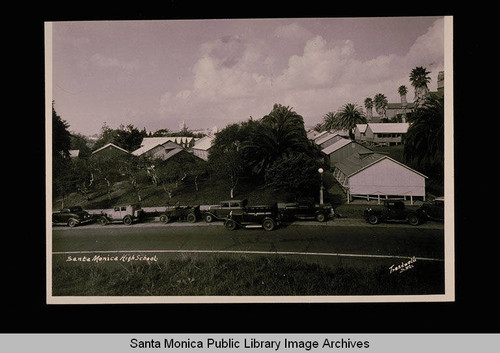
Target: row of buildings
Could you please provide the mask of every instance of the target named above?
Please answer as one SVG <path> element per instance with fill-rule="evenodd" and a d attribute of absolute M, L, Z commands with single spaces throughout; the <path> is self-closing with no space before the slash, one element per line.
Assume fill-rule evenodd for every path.
<path fill-rule="evenodd" d="M 349 131 L 328 131 L 320 132 L 312 131 L 308 132 L 308 138 L 321 148 L 321 150 L 328 159 L 334 176 L 346 194 L 349 203 L 355 198 L 376 199 L 380 202 L 384 198 L 403 198 L 412 204 L 416 198 L 425 201 L 425 182 L 427 176 L 384 154 L 372 151 L 372 146 L 386 146 L 403 144 L 410 125 L 405 119 L 411 115 L 415 107 L 415 103 L 407 103 L 405 95 L 401 95 L 401 102 L 395 103 L 388 103 L 383 117 L 373 117 L 370 110 L 366 112 L 368 122 L 364 124 L 357 124 L 354 131 L 354 140 L 349 139 Z M 437 90 L 428 92 L 428 95 L 444 97 L 444 71 L 439 71 L 437 79 Z M 383 119 L 403 122 L 381 122 Z"/>
<path fill-rule="evenodd" d="M 144 137 L 140 147 L 136 150 L 130 152 L 114 144 L 110 143 L 92 152 L 92 156 L 100 156 L 110 158 L 131 154 L 135 156 L 146 156 L 154 159 L 159 158 L 163 160 L 169 160 L 175 156 L 181 154 L 188 154 L 203 160 L 208 160 L 208 155 L 214 136 L 210 135 L 198 139 L 191 137 Z"/>
<path fill-rule="evenodd" d="M 404 140 L 404 137 L 408 131 L 409 123 L 372 123 L 370 122 L 366 124 L 357 124 L 354 133 L 355 140 L 363 143 L 367 143 L 378 146 L 403 144 Z M 325 131 L 321 132 L 311 131 L 307 134 L 309 139 L 313 139 L 324 148 L 331 144 L 336 140 L 336 135 L 342 136 L 347 138 L 350 133 L 346 130 L 341 131 Z"/>
<path fill-rule="evenodd" d="M 311 141 L 320 147 L 322 152 L 328 159 L 333 175 L 346 194 L 348 204 L 356 198 L 362 198 L 369 201 L 375 199 L 380 203 L 382 199 L 393 198 L 403 198 L 413 204 L 416 199 L 425 201 L 425 180 L 427 176 L 384 154 L 373 151 L 368 141 L 376 140 L 378 145 L 383 140 L 383 144 L 401 143 L 402 135 L 408 130 L 398 130 L 399 125 L 386 123 L 382 124 L 365 124 L 356 128 L 357 131 L 365 131 L 364 139 L 354 140 L 347 138 L 348 133 L 344 131 L 327 132 L 319 133 L 311 131 L 308 136 Z M 372 125 L 390 125 L 382 129 Z M 376 134 L 383 134 L 381 137 Z"/>
<path fill-rule="evenodd" d="M 321 133 L 309 132 L 308 137 L 312 142 L 320 147 L 322 152 L 327 158 L 333 175 L 346 194 L 348 203 L 360 198 L 380 201 L 386 198 L 403 198 L 413 204 L 416 199 L 425 201 L 425 175 L 384 154 L 375 152 L 365 140 L 352 140 L 348 138 L 348 132 L 344 131 Z M 140 148 L 131 152 L 125 150 L 113 144 L 109 144 L 94 151 L 92 155 L 100 155 L 108 158 L 131 154 L 135 156 L 146 156 L 168 160 L 174 159 L 182 154 L 207 161 L 214 136 L 206 136 L 197 140 L 191 137 L 150 137 L 144 138 Z M 373 131 L 369 123 L 365 131 Z"/>

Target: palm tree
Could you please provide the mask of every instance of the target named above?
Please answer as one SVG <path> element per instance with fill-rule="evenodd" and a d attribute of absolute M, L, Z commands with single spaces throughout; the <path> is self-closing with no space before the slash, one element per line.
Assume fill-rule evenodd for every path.
<path fill-rule="evenodd" d="M 364 105 L 366 109 L 366 115 L 368 120 L 371 120 L 373 115 L 372 111 L 374 104 L 373 99 L 369 97 L 364 100 Z"/>
<path fill-rule="evenodd" d="M 386 111 L 388 103 L 388 100 L 386 96 L 380 93 L 379 93 L 375 95 L 374 99 L 374 103 L 377 114 L 378 114 L 384 118 L 386 117 Z"/>
<path fill-rule="evenodd" d="M 442 172 L 444 160 L 444 101 L 442 97 L 431 96 L 427 97 L 421 106 L 414 110 L 413 114 L 409 119 L 411 124 L 405 137 L 404 152 L 404 157 L 406 162 L 415 166 L 425 172 L 434 174 Z"/>
<path fill-rule="evenodd" d="M 401 100 L 401 104 L 403 111 L 402 123 L 406 122 L 406 114 L 407 102 L 406 95 L 408 92 L 408 90 L 406 86 L 402 85 L 398 88 L 398 93 L 400 94 Z"/>
<path fill-rule="evenodd" d="M 323 131 L 328 131 L 332 130 L 335 123 L 336 115 L 336 113 L 334 112 L 329 112 L 323 116 L 322 132 Z"/>
<path fill-rule="evenodd" d="M 259 175 L 263 175 L 268 166 L 279 158 L 292 152 L 310 153 L 310 144 L 304 126 L 303 117 L 298 114 L 290 108 L 279 104 L 275 104 L 272 111 L 261 119 L 260 124 L 256 124 L 253 128 L 247 140 L 242 147 L 242 156 L 252 168 L 253 172 Z"/>
<path fill-rule="evenodd" d="M 356 104 L 348 103 L 343 106 L 337 111 L 336 116 L 334 123 L 332 127 L 337 130 L 348 130 L 350 139 L 354 140 L 354 135 L 353 131 L 357 124 L 363 124 L 367 123 L 367 121 L 364 113 L 362 107 Z"/>
<path fill-rule="evenodd" d="M 408 92 L 408 90 L 406 86 L 402 85 L 398 88 L 398 93 L 399 93 L 401 98 L 401 102 L 402 106 L 406 106 L 407 104 L 406 95 Z"/>
<path fill-rule="evenodd" d="M 415 95 L 414 100 L 416 108 L 422 103 L 429 92 L 429 89 L 427 85 L 431 80 L 428 75 L 432 72 L 428 72 L 426 68 L 420 66 L 414 68 L 410 73 L 409 77 L 411 83 L 415 90 Z"/>

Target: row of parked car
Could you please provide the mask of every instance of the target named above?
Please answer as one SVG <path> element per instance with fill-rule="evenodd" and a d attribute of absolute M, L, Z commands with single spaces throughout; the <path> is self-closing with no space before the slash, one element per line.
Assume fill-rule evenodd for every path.
<path fill-rule="evenodd" d="M 169 206 L 147 210 L 141 208 L 139 204 L 116 206 L 110 209 L 85 211 L 79 206 L 66 208 L 52 213 L 52 225 L 66 225 L 72 227 L 98 221 L 102 225 L 113 223 L 123 223 L 127 225 L 142 221 L 148 218 L 155 218 L 164 223 L 175 221 L 184 221 L 192 223 L 202 220 L 208 223 L 222 221 L 228 230 L 233 230 L 237 228 L 262 228 L 268 231 L 272 231 L 282 223 L 291 222 L 298 220 L 314 220 L 322 223 L 339 215 L 330 204 L 317 204 L 311 201 L 302 201 L 290 203 L 276 203 L 269 205 L 248 205 L 247 199 L 222 201 L 218 205 L 194 206 Z M 416 210 L 406 208 L 404 202 L 399 200 L 385 200 L 383 205 L 366 208 L 363 215 L 367 222 L 371 224 L 376 224 L 387 221 L 402 221 L 414 225 L 418 225 L 428 220 L 444 221 L 444 198 L 437 198 L 431 203 L 426 203 Z"/>
<path fill-rule="evenodd" d="M 103 225 L 114 223 L 123 223 L 127 225 L 142 221 L 148 218 L 154 218 L 165 223 L 173 221 L 184 221 L 193 223 L 202 220 L 208 223 L 222 221 L 227 229 L 231 230 L 241 227 L 246 228 L 261 227 L 268 231 L 273 230 L 283 222 L 290 222 L 296 220 L 304 220 L 308 219 L 323 222 L 333 218 L 335 214 L 334 208 L 329 204 L 316 204 L 311 201 L 302 201 L 291 203 L 276 203 L 269 205 L 249 205 L 247 199 L 222 201 L 218 205 L 174 206 L 169 206 L 158 208 L 143 209 L 139 204 L 124 205 L 102 210 L 84 210 L 79 206 L 66 208 L 52 213 L 52 225 L 66 225 L 72 227 L 93 222 L 98 222 Z"/>

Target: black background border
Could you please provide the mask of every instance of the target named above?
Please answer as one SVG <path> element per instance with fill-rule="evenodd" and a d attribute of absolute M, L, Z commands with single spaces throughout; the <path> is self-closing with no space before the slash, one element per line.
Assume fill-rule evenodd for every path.
<path fill-rule="evenodd" d="M 28 177 L 21 181 L 30 194 L 17 198 L 21 201 L 31 200 L 29 222 L 18 219 L 5 238 L 13 239 L 2 252 L 3 275 L 1 288 L 4 311 L 0 332 L 7 333 L 261 333 L 269 332 L 282 333 L 483 333 L 498 332 L 497 316 L 498 304 L 495 286 L 494 263 L 494 250 L 486 241 L 494 237 L 487 220 L 478 221 L 469 205 L 476 203 L 474 192 L 459 192 L 470 187 L 468 170 L 472 152 L 467 140 L 471 136 L 467 118 L 475 113 L 474 106 L 463 102 L 480 101 L 477 91 L 471 87 L 483 88 L 476 74 L 469 71 L 471 67 L 479 69 L 483 62 L 477 53 L 485 53 L 488 44 L 484 37 L 475 35 L 485 18 L 455 9 L 429 9 L 418 11 L 383 9 L 343 9 L 327 4 L 320 5 L 310 2 L 294 6 L 287 4 L 231 3 L 217 2 L 201 5 L 196 2 L 173 0 L 156 8 L 131 8 L 109 9 L 90 4 L 46 5 L 42 11 L 32 11 L 9 27 L 13 42 L 8 57 L 21 66 L 14 73 L 12 91 L 21 98 L 18 104 L 13 101 L 9 103 L 14 110 L 11 114 L 29 119 L 29 131 L 23 132 L 31 142 L 20 150 L 29 154 L 30 167 L 22 174 Z M 46 305 L 45 212 L 45 133 L 44 38 L 44 21 L 228 18 L 414 16 L 439 16 L 454 15 L 455 208 L 456 302 L 406 303 L 351 303 L 247 304 L 126 304 Z M 17 153 L 13 163 L 21 168 L 21 159 Z M 21 202 L 13 201 L 10 207 L 21 207 Z M 33 166 L 39 172 L 33 176 Z M 37 104 L 28 104 L 28 99 Z M 22 252 L 12 249 L 23 248 Z"/>

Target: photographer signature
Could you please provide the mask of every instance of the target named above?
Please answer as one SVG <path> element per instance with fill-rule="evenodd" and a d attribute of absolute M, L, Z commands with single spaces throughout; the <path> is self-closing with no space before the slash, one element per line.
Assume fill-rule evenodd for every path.
<path fill-rule="evenodd" d="M 390 273 L 398 272 L 401 273 L 406 271 L 412 268 L 414 268 L 414 265 L 416 262 L 417 261 L 415 256 L 414 256 L 409 260 L 405 262 L 401 262 L 401 264 L 397 265 L 391 265 L 389 268 Z"/>

